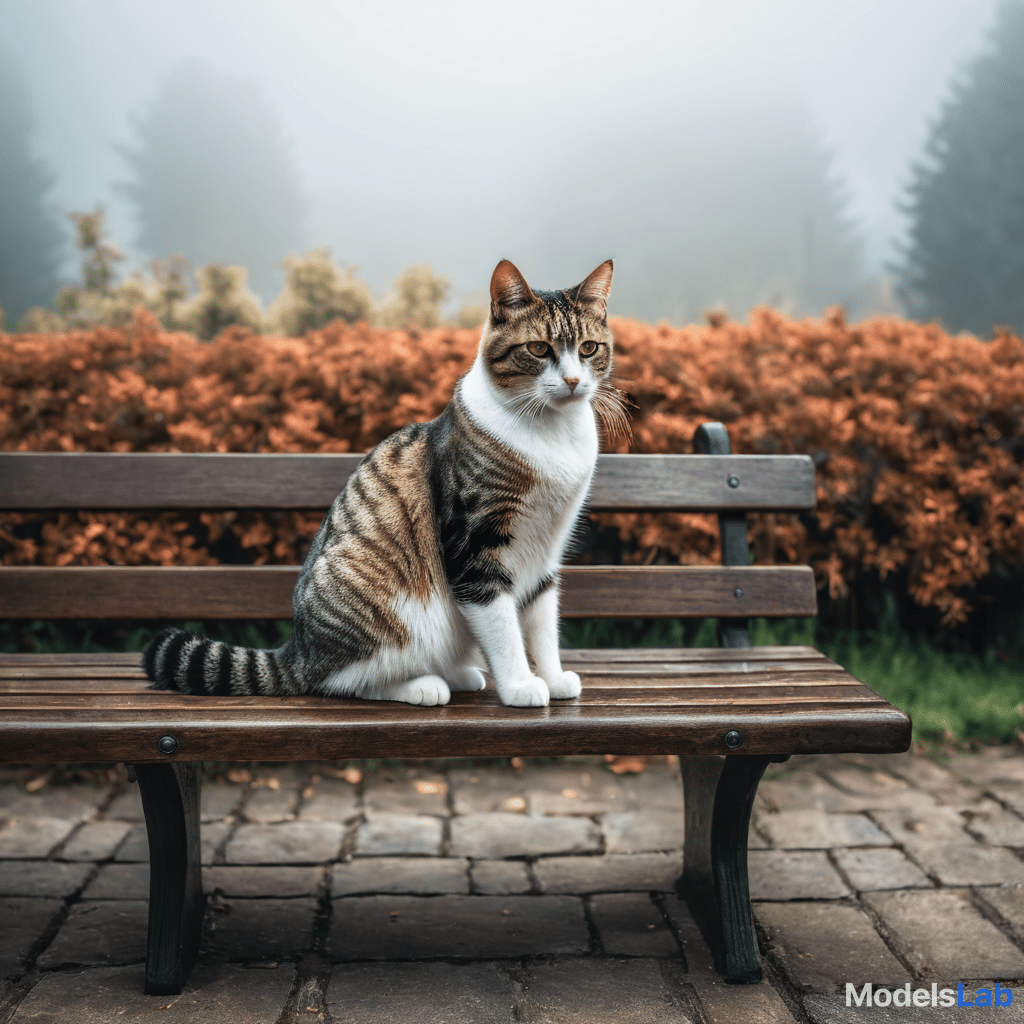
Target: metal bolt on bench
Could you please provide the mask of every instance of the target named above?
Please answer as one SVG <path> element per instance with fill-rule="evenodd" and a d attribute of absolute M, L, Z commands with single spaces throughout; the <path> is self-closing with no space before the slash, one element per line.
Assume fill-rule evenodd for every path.
<path fill-rule="evenodd" d="M 729 982 L 754 982 L 762 976 L 749 910 L 747 835 L 756 788 L 768 764 L 799 753 L 898 752 L 910 746 L 910 719 L 812 647 L 750 647 L 749 618 L 811 616 L 817 613 L 813 574 L 807 566 L 750 566 L 746 512 L 809 510 L 816 504 L 813 465 L 806 456 L 733 456 L 722 424 L 706 424 L 696 431 L 696 455 L 602 455 L 589 504 L 592 510 L 718 512 L 723 555 L 721 566 L 568 566 L 561 571 L 563 617 L 623 618 L 717 617 L 719 649 L 565 650 L 563 664 L 584 678 L 581 697 L 536 709 L 504 708 L 492 690 L 454 694 L 449 705 L 434 708 L 331 698 L 193 697 L 148 690 L 138 654 L 0 654 L 0 760 L 12 763 L 123 761 L 134 769 L 142 796 L 152 854 L 146 992 L 178 993 L 198 952 L 204 907 L 199 854 L 199 763 L 217 761 L 536 756 L 618 753 L 679 754 L 685 789 L 684 871 L 678 885 L 714 952 L 717 970 Z M 113 453 L 0 453 L 0 510 L 327 509 L 361 455 Z M 219 566 L 205 567 L 0 567 L 0 617 L 12 619 L 204 620 L 288 619 L 298 566 Z"/>

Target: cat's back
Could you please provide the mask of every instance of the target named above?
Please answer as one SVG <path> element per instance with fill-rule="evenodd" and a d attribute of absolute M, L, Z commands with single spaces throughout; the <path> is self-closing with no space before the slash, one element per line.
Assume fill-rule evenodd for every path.
<path fill-rule="evenodd" d="M 432 429 L 437 421 L 406 426 L 379 443 L 359 464 L 330 509 L 310 552 L 305 571 L 316 572 L 318 566 L 362 593 L 371 592 L 425 596 L 438 586 L 442 572 L 438 554 L 430 479 Z"/>

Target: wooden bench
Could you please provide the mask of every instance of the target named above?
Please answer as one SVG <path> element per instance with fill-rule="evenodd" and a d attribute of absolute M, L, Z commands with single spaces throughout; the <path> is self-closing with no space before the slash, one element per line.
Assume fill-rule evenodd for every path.
<path fill-rule="evenodd" d="M 749 566 L 745 512 L 753 510 L 806 510 L 815 505 L 814 471 L 806 456 L 730 456 L 726 432 L 719 423 L 698 429 L 698 455 L 602 455 L 590 509 L 718 511 L 725 564 L 712 567 L 565 567 L 562 578 L 564 616 L 618 618 L 718 617 L 721 649 L 566 650 L 563 663 L 583 677 L 582 697 L 537 709 L 505 708 L 492 690 L 454 694 L 447 707 L 423 707 L 343 699 L 186 696 L 148 690 L 138 654 L 0 654 L 0 760 L 8 762 L 125 762 L 135 771 L 145 811 L 151 862 L 146 992 L 178 993 L 197 954 L 204 908 L 199 853 L 199 762 L 238 761 L 537 756 L 619 753 L 680 755 L 685 791 L 684 871 L 679 883 L 727 981 L 751 983 L 762 976 L 748 903 L 747 846 L 749 818 L 758 783 L 768 764 L 794 754 L 903 751 L 910 745 L 910 721 L 900 712 L 812 647 L 750 647 L 748 618 L 816 615 L 816 590 L 809 566 Z M 0 453 L 0 509 L 326 509 L 361 457 L 357 455 L 128 454 Z M 0 618 L 24 620 L 288 620 L 297 566 L 220 566 L 208 567 L 0 567 Z"/>

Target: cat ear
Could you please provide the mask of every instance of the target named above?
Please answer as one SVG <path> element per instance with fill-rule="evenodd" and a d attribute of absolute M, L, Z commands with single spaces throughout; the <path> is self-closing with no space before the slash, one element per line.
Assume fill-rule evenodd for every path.
<path fill-rule="evenodd" d="M 613 261 L 609 259 L 600 265 L 579 285 L 574 290 L 574 299 L 578 303 L 595 307 L 604 316 L 607 312 L 607 300 L 609 296 L 611 287 L 613 267 Z"/>
<path fill-rule="evenodd" d="M 493 272 L 490 284 L 491 310 L 491 318 L 495 321 L 503 321 L 510 315 L 534 303 L 536 299 L 531 289 L 517 268 L 508 260 L 501 260 Z"/>

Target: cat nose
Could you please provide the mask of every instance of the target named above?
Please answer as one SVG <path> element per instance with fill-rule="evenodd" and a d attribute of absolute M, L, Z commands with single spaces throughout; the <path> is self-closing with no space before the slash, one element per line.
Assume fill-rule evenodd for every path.
<path fill-rule="evenodd" d="M 579 383 L 579 377 L 564 377 L 563 379 L 569 387 L 570 392 L 574 392 L 576 387 Z"/>

